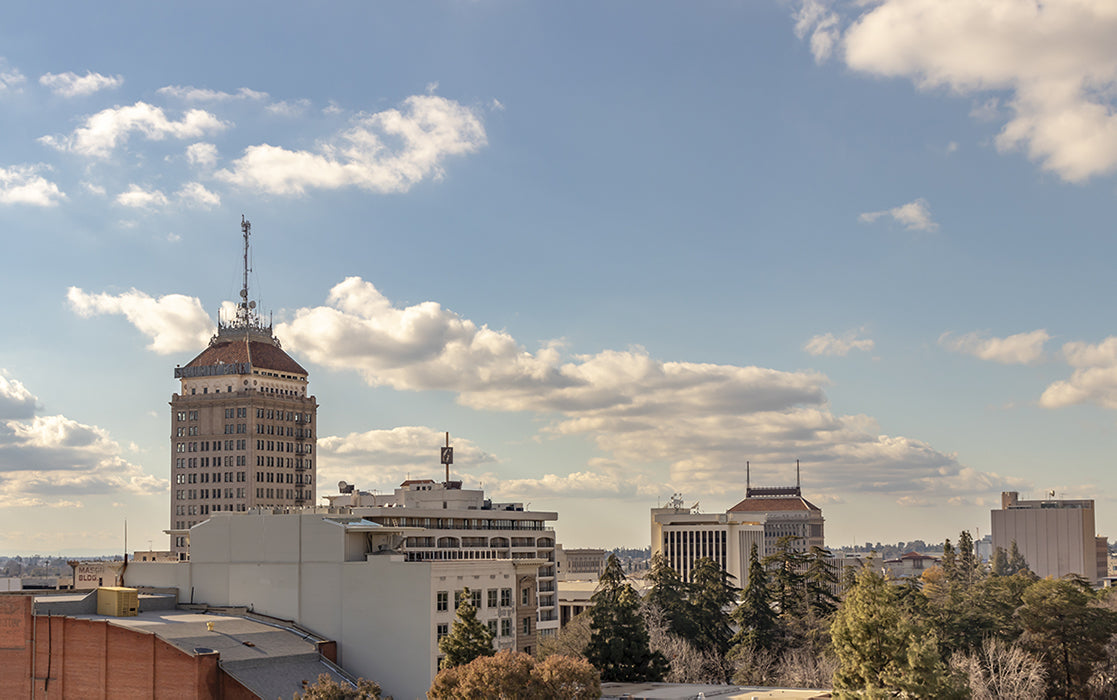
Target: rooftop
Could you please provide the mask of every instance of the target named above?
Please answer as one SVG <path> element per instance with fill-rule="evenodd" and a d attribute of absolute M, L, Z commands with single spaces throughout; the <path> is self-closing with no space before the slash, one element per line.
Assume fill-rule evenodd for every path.
<path fill-rule="evenodd" d="M 307 371 L 276 345 L 259 340 L 242 339 L 217 340 L 187 364 L 185 368 L 226 364 L 250 364 L 252 369 L 263 369 L 306 376 Z"/>
<path fill-rule="evenodd" d="M 780 511 L 814 511 L 821 512 L 821 509 L 801 496 L 791 497 L 771 497 L 765 496 L 759 497 L 753 496 L 746 498 L 728 510 L 728 512 L 757 512 Z"/>

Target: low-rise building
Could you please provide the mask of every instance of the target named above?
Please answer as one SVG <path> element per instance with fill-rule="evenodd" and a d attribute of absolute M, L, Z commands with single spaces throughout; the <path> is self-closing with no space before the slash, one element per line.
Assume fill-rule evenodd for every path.
<path fill-rule="evenodd" d="M 566 549 L 557 544 L 555 552 L 556 560 L 556 572 L 559 581 L 588 580 L 596 581 L 604 570 L 606 559 L 605 549 L 578 548 L 574 549 Z"/>

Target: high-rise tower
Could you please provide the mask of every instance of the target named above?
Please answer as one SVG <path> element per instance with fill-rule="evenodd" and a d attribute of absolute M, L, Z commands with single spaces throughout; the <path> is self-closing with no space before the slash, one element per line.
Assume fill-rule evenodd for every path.
<path fill-rule="evenodd" d="M 185 366 L 176 367 L 174 374 L 182 389 L 171 398 L 171 548 L 181 560 L 188 557 L 189 529 L 217 511 L 243 511 L 256 506 L 309 506 L 315 503 L 316 399 L 307 393 L 308 372 L 282 350 L 280 342 L 273 334 L 271 322 L 265 323 L 256 310 L 256 302 L 248 300 L 250 222 L 241 217 L 244 242 L 244 278 L 236 313 L 230 320 L 219 316 L 217 334 L 211 338 L 208 347 Z"/>

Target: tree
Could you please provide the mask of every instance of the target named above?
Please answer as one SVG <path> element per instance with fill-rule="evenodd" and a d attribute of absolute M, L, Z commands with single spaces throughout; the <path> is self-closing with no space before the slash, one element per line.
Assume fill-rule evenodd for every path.
<path fill-rule="evenodd" d="M 296 692 L 293 696 L 293 700 L 378 700 L 381 696 L 381 689 L 379 685 L 373 682 L 362 678 L 358 680 L 355 688 L 349 684 L 344 685 L 337 682 L 329 674 L 323 673 L 318 676 L 316 683 L 307 686 L 302 694 Z"/>
<path fill-rule="evenodd" d="M 646 580 L 652 585 L 645 595 L 645 601 L 659 610 L 662 615 L 670 633 L 687 640 L 692 640 L 696 632 L 688 600 L 689 587 L 679 576 L 663 555 L 657 552 L 652 558 Z"/>
<path fill-rule="evenodd" d="M 837 607 L 838 597 L 833 592 L 839 582 L 830 561 L 833 555 L 830 551 L 816 545 L 811 547 L 807 555 L 807 566 L 804 577 L 807 606 L 819 616 L 824 617 L 835 611 Z"/>
<path fill-rule="evenodd" d="M 437 674 L 427 694 L 428 700 L 519 700 L 523 698 L 537 698 L 541 700 L 587 700 L 600 697 L 600 679 L 596 670 L 585 660 L 555 655 L 538 662 L 528 655 L 520 652 L 502 651 L 492 656 L 480 657 L 465 665 L 444 669 Z"/>
<path fill-rule="evenodd" d="M 957 568 L 956 574 L 958 582 L 964 586 L 972 585 L 979 577 L 980 572 L 977 559 L 975 554 L 973 538 L 969 531 L 963 530 L 960 534 L 958 543 Z"/>
<path fill-rule="evenodd" d="M 956 552 L 948 537 L 944 542 L 942 555 L 940 565 L 948 581 L 952 583 L 957 581 L 957 557 Z"/>
<path fill-rule="evenodd" d="M 741 597 L 741 604 L 733 611 L 733 618 L 740 628 L 733 640 L 734 646 L 766 650 L 774 648 L 777 644 L 779 632 L 776 612 L 773 609 L 765 567 L 759 561 L 757 544 L 753 542 L 750 553 L 748 582 Z"/>
<path fill-rule="evenodd" d="M 637 594 L 627 580 L 616 555 L 610 555 L 599 581 L 598 588 L 591 598 L 591 636 L 584 655 L 601 673 L 601 680 L 627 682 L 661 680 L 667 665 L 665 657 L 650 650 L 648 633 L 640 611 L 640 602 Z"/>
<path fill-rule="evenodd" d="M 1099 606 L 1096 596 L 1084 580 L 1048 578 L 1034 583 L 1023 592 L 1023 606 L 1016 612 L 1024 631 L 1022 642 L 1026 648 L 1043 657 L 1046 666 L 1049 697 L 1070 698 L 1082 697 L 1088 680 L 1096 664 L 1106 659 L 1106 645 L 1112 635 L 1117 632 L 1117 613 Z"/>
<path fill-rule="evenodd" d="M 839 661 L 833 684 L 838 697 L 891 697 L 898 694 L 914 698 L 950 698 L 962 695 L 960 683 L 952 677 L 940 658 L 934 634 L 922 628 L 902 611 L 893 585 L 869 567 L 864 567 L 859 575 L 856 585 L 848 591 L 831 627 L 833 649 Z"/>
<path fill-rule="evenodd" d="M 468 587 L 461 592 L 456 618 L 449 633 L 438 642 L 439 651 L 444 655 L 441 668 L 450 668 L 468 663 L 481 656 L 489 656 L 495 653 L 492 643 L 493 635 L 486 625 L 482 624 L 476 617 L 476 609 L 472 603 L 472 596 Z"/>
<path fill-rule="evenodd" d="M 538 639 L 537 657 L 543 659 L 553 655 L 559 655 L 577 657 L 581 658 L 590 639 L 590 616 L 589 611 L 583 611 L 569 620 L 556 634 Z"/>
<path fill-rule="evenodd" d="M 1019 550 L 1016 542 L 1014 539 L 1011 543 L 1008 555 L 1008 560 L 1007 573 L 1011 575 L 1019 573 L 1030 572 L 1030 568 L 1022 554 Z"/>
<path fill-rule="evenodd" d="M 957 652 L 950 658 L 950 667 L 966 680 L 973 700 L 1039 700 L 1044 697 L 1045 686 L 1043 669 L 1040 659 L 1025 651 L 1018 645 L 990 637 L 983 642 L 980 648 L 971 653 Z"/>
<path fill-rule="evenodd" d="M 991 574 L 995 576 L 1001 576 L 1008 575 L 1008 558 L 1004 549 L 999 546 L 995 548 L 991 566 Z"/>
<path fill-rule="evenodd" d="M 795 536 L 783 536 L 778 539 L 773 554 L 767 556 L 762 560 L 771 573 L 771 584 L 773 591 L 773 597 L 781 617 L 797 615 L 801 609 L 804 578 L 801 569 L 805 559 L 804 555 L 795 549 L 796 542 L 802 538 Z"/>
<path fill-rule="evenodd" d="M 694 644 L 699 651 L 712 652 L 722 657 L 728 652 L 733 634 L 730 624 L 729 608 L 736 602 L 738 590 L 731 582 L 732 575 L 725 571 L 711 558 L 704 557 L 695 561 L 692 576 L 693 581 L 690 590 L 689 604 L 695 629 Z"/>

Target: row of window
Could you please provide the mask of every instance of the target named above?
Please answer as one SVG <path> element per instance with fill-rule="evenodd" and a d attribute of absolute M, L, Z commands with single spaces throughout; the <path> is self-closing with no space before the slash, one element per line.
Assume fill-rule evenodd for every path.
<path fill-rule="evenodd" d="M 209 441 L 202 441 L 180 442 L 176 443 L 175 449 L 177 453 L 190 452 L 220 451 L 223 446 L 226 451 L 243 451 L 247 449 L 247 439 L 230 439 L 223 442 L 221 440 Z"/>
<path fill-rule="evenodd" d="M 310 491 L 302 489 L 285 489 L 286 495 L 284 497 L 284 489 L 274 488 L 265 488 L 259 487 L 256 491 L 256 498 L 286 498 L 287 500 L 296 499 L 306 499 L 310 498 Z"/>
<path fill-rule="evenodd" d="M 294 428 L 290 426 L 285 427 L 280 425 L 257 423 L 255 433 L 261 435 L 275 435 L 302 438 L 313 438 L 313 433 L 311 428 Z"/>
<path fill-rule="evenodd" d="M 198 410 L 190 410 L 189 412 L 185 411 L 178 411 L 176 417 L 179 422 L 186 421 L 189 413 L 189 420 L 194 421 L 198 420 Z"/>
<path fill-rule="evenodd" d="M 213 512 L 218 512 L 223 511 L 230 512 L 234 511 L 241 512 L 246 512 L 247 508 L 246 504 L 242 503 L 237 504 L 229 503 L 222 504 L 214 503 L 215 504 L 187 505 L 189 506 L 180 505 L 176 507 L 176 515 L 183 516 L 207 515 Z M 184 529 L 195 526 L 198 521 L 176 521 L 176 529 Z"/>
<path fill-rule="evenodd" d="M 311 444 L 301 444 L 289 442 L 266 440 L 260 439 L 256 441 L 256 449 L 260 451 L 274 451 L 301 454 L 309 454 L 312 450 Z"/>
<path fill-rule="evenodd" d="M 312 460 L 308 459 L 277 458 L 269 456 L 265 458 L 264 456 L 257 456 L 257 461 L 256 466 L 279 467 L 293 467 L 297 469 L 308 469 L 312 468 Z"/>
<path fill-rule="evenodd" d="M 308 484 L 312 483 L 311 475 L 286 473 L 286 479 L 284 479 L 284 474 L 277 474 L 270 472 L 257 472 L 256 477 L 256 483 L 276 483 L 299 484 Z"/>
<path fill-rule="evenodd" d="M 513 600 L 512 588 L 489 588 L 487 592 L 486 602 L 489 609 L 500 607 L 511 607 Z M 449 591 L 437 591 L 436 596 L 436 610 L 440 612 L 448 612 L 449 596 Z M 482 590 L 470 590 L 470 601 L 474 608 L 481 609 L 482 599 Z M 521 605 L 531 605 L 531 587 L 524 587 L 521 591 Z M 461 606 L 464 590 L 454 591 L 454 609 L 457 610 Z"/>
<path fill-rule="evenodd" d="M 211 474 L 207 472 L 201 473 L 180 473 L 175 475 L 176 483 L 181 484 L 210 483 L 211 478 Z M 224 472 L 224 481 L 230 483 L 234 481 L 234 473 L 236 482 L 246 482 L 246 473 L 242 471 L 239 472 Z M 212 473 L 212 482 L 217 483 L 222 481 L 222 477 L 221 473 Z"/>
<path fill-rule="evenodd" d="M 220 467 L 247 466 L 247 457 L 242 455 L 240 456 L 226 456 L 223 461 L 221 457 L 183 458 L 177 458 L 175 462 L 175 467 L 179 469 L 183 468 L 210 467 Z"/>
<path fill-rule="evenodd" d="M 246 488 L 242 487 L 237 489 L 229 488 L 224 488 L 224 496 L 222 496 L 222 489 L 218 488 L 188 489 L 180 489 L 176 490 L 176 500 L 185 500 L 206 499 L 211 498 L 218 499 L 223 497 L 227 499 L 239 498 L 241 499 L 245 498 Z"/>

